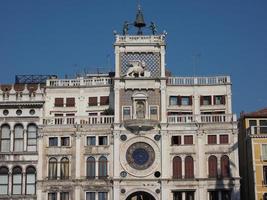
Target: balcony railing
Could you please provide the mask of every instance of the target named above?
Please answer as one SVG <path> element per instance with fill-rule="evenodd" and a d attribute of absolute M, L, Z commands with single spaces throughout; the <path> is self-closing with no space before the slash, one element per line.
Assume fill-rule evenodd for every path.
<path fill-rule="evenodd" d="M 247 129 L 247 133 L 252 135 L 259 134 L 267 134 L 267 126 L 252 126 Z"/>
<path fill-rule="evenodd" d="M 221 114 L 217 115 L 169 115 L 168 118 L 168 123 L 213 123 L 230 122 L 235 122 L 236 120 L 236 115 L 230 114 Z"/>
<path fill-rule="evenodd" d="M 222 85 L 229 84 L 231 83 L 230 76 L 216 76 L 214 77 L 169 77 L 167 80 L 167 85 L 174 85 L 178 86 L 187 85 Z"/>
<path fill-rule="evenodd" d="M 107 86 L 112 84 L 112 79 L 108 77 L 98 77 L 86 78 L 80 77 L 82 78 L 72 79 L 51 79 L 47 80 L 46 85 L 48 87 L 71 87 L 88 86 Z"/>
<path fill-rule="evenodd" d="M 43 124 L 46 125 L 63 125 L 82 124 L 112 124 L 114 121 L 114 116 L 112 115 L 103 115 L 101 116 L 89 116 L 81 117 L 77 116 L 65 117 L 51 117 L 43 118 Z"/>
<path fill-rule="evenodd" d="M 165 41 L 165 36 L 163 35 L 124 35 L 126 36 L 117 35 L 116 38 L 116 43 L 126 43 L 124 42 L 131 43 L 152 43 L 161 43 Z"/>

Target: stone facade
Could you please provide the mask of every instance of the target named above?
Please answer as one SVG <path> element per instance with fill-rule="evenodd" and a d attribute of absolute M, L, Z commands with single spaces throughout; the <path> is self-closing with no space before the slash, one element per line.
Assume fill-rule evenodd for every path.
<path fill-rule="evenodd" d="M 40 200 L 134 200 L 138 199 L 153 200 L 216 200 L 239 200 L 239 165 L 237 145 L 238 136 L 236 116 L 232 112 L 232 97 L 230 77 L 167 77 L 165 71 L 165 35 L 115 35 L 115 75 L 105 74 L 93 74 L 73 79 L 62 79 L 52 78 L 47 80 L 44 91 L 39 86 L 34 99 L 21 102 L 18 98 L 11 102 L 11 91 L 9 96 L 10 100 L 6 100 L 6 94 L 5 90 L 0 91 L 3 99 L 0 103 L 2 110 L 1 115 L 2 125 L 8 124 L 12 128 L 14 123 L 23 121 L 23 127 L 27 127 L 28 122 L 38 124 L 38 151 L 29 154 L 26 147 L 17 155 L 10 147 L 10 152 L 1 152 L 0 171 L 0 176 L 4 177 L 7 169 L 9 181 L 7 194 L 0 195 L 1 199 L 28 199 L 32 198 Z M 24 178 L 26 169 L 30 164 L 38 171 L 34 184 L 35 193 L 31 196 L 25 194 L 25 190 L 19 195 L 11 194 L 14 183 L 11 179 L 13 166 L 21 165 Z M 15 109 L 24 108 L 26 113 L 36 105 L 36 117 L 29 116 L 25 117 L 13 116 Z M 1 127 L 1 145 L 5 143 L 7 127 Z M 10 111 L 11 116 L 2 116 L 6 108 Z M 6 184 L 0 184 L 0 191 L 4 191 Z M 14 139 L 11 133 L 10 145 Z M 40 102 L 36 100 L 40 92 Z M 23 140 L 27 140 L 26 133 Z"/>

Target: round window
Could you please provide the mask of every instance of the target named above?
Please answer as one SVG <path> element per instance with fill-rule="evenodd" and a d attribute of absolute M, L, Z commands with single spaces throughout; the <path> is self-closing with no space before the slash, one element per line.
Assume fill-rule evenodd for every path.
<path fill-rule="evenodd" d="M 5 116 L 9 114 L 9 111 L 7 110 L 3 110 L 3 115 L 5 115 Z"/>
<path fill-rule="evenodd" d="M 35 110 L 33 109 L 32 109 L 29 111 L 30 115 L 34 115 L 35 114 Z"/>
<path fill-rule="evenodd" d="M 18 109 L 16 112 L 17 115 L 21 115 L 22 114 L 22 110 Z"/>

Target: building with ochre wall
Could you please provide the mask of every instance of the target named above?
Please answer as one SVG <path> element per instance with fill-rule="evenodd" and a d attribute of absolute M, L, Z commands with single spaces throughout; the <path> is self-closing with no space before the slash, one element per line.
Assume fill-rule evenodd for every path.
<path fill-rule="evenodd" d="M 241 193 L 242 199 L 247 200 L 267 200 L 267 137 L 267 108 L 257 111 L 249 113 L 241 113 L 239 125 L 239 146 L 240 164 L 241 186 Z"/>

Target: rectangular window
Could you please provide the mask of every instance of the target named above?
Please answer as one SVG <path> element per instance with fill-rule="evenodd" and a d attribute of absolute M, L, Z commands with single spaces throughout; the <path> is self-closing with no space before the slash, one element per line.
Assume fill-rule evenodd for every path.
<path fill-rule="evenodd" d="M 208 144 L 217 144 L 217 139 L 216 135 L 208 135 Z"/>
<path fill-rule="evenodd" d="M 87 139 L 87 146 L 95 146 L 96 144 L 96 137 L 94 136 L 88 136 Z"/>
<path fill-rule="evenodd" d="M 64 98 L 55 98 L 54 105 L 56 107 L 63 107 L 64 105 Z"/>
<path fill-rule="evenodd" d="M 192 191 L 189 191 L 185 192 L 185 200 L 194 200 L 194 192 Z"/>
<path fill-rule="evenodd" d="M 86 200 L 96 200 L 95 195 L 96 197 L 95 193 L 96 192 L 86 192 Z"/>
<path fill-rule="evenodd" d="M 178 105 L 178 97 L 176 96 L 170 96 L 169 99 L 169 104 L 172 105 Z"/>
<path fill-rule="evenodd" d="M 129 107 L 123 107 L 123 118 L 124 120 L 131 119 L 131 108 Z"/>
<path fill-rule="evenodd" d="M 97 106 L 97 97 L 89 97 L 89 103 L 88 101 L 89 106 Z"/>
<path fill-rule="evenodd" d="M 220 199 L 225 200 L 231 200 L 231 191 L 229 190 L 222 190 L 221 193 L 222 198 Z"/>
<path fill-rule="evenodd" d="M 109 96 L 101 96 L 100 99 L 100 105 L 109 105 Z"/>
<path fill-rule="evenodd" d="M 260 133 L 262 134 L 266 134 L 267 132 L 267 120 L 261 120 L 259 121 L 260 125 Z"/>
<path fill-rule="evenodd" d="M 224 105 L 225 103 L 225 96 L 221 95 L 217 95 L 219 96 L 214 96 L 214 105 Z"/>
<path fill-rule="evenodd" d="M 209 200 L 219 200 L 219 192 L 217 191 L 209 191 Z"/>
<path fill-rule="evenodd" d="M 99 145 L 107 145 L 108 144 L 108 140 L 107 136 L 99 136 L 98 140 L 100 141 L 98 141 Z"/>
<path fill-rule="evenodd" d="M 57 193 L 55 192 L 51 192 L 53 193 L 48 193 L 48 200 L 57 200 Z"/>
<path fill-rule="evenodd" d="M 71 98 L 66 98 L 66 107 L 75 107 L 75 98 L 73 97 Z"/>
<path fill-rule="evenodd" d="M 249 127 L 252 127 L 254 130 L 254 134 L 257 134 L 257 120 L 249 120 Z M 251 131 L 253 131 L 252 129 Z"/>
<path fill-rule="evenodd" d="M 172 136 L 172 145 L 181 145 L 181 136 Z"/>
<path fill-rule="evenodd" d="M 211 105 L 211 96 L 201 96 L 200 99 L 200 104 L 203 105 Z"/>
<path fill-rule="evenodd" d="M 58 138 L 56 137 L 50 137 L 49 140 L 49 145 L 50 147 L 54 146 L 58 146 Z"/>
<path fill-rule="evenodd" d="M 61 146 L 70 146 L 70 137 L 61 137 Z"/>
<path fill-rule="evenodd" d="M 36 178 L 36 174 L 26 174 L 26 194 L 35 194 Z"/>
<path fill-rule="evenodd" d="M 60 192 L 60 200 L 69 200 L 69 192 Z"/>
<path fill-rule="evenodd" d="M 150 119 L 154 120 L 158 120 L 158 110 L 157 106 L 150 106 Z"/>
<path fill-rule="evenodd" d="M 0 195 L 7 195 L 8 193 L 8 172 L 7 170 L 6 174 L 0 174 Z"/>
<path fill-rule="evenodd" d="M 107 192 L 99 192 L 98 195 L 98 200 L 108 200 L 108 196 Z"/>
<path fill-rule="evenodd" d="M 190 96 L 182 96 L 181 99 L 181 105 L 185 106 L 190 105 L 192 105 L 192 97 Z"/>
<path fill-rule="evenodd" d="M 267 162 L 267 144 L 262 144 L 261 152 L 262 150 L 261 155 L 262 160 L 266 160 Z"/>
<path fill-rule="evenodd" d="M 192 145 L 193 143 L 193 136 L 191 135 L 189 136 L 184 136 L 184 144 L 187 145 Z"/>
<path fill-rule="evenodd" d="M 263 177 L 264 185 L 267 185 L 267 166 L 263 166 Z"/>
<path fill-rule="evenodd" d="M 182 192 L 173 192 L 173 200 L 182 200 Z"/>
<path fill-rule="evenodd" d="M 221 135 L 219 136 L 220 144 L 228 144 L 229 142 L 229 140 L 228 135 Z"/>

